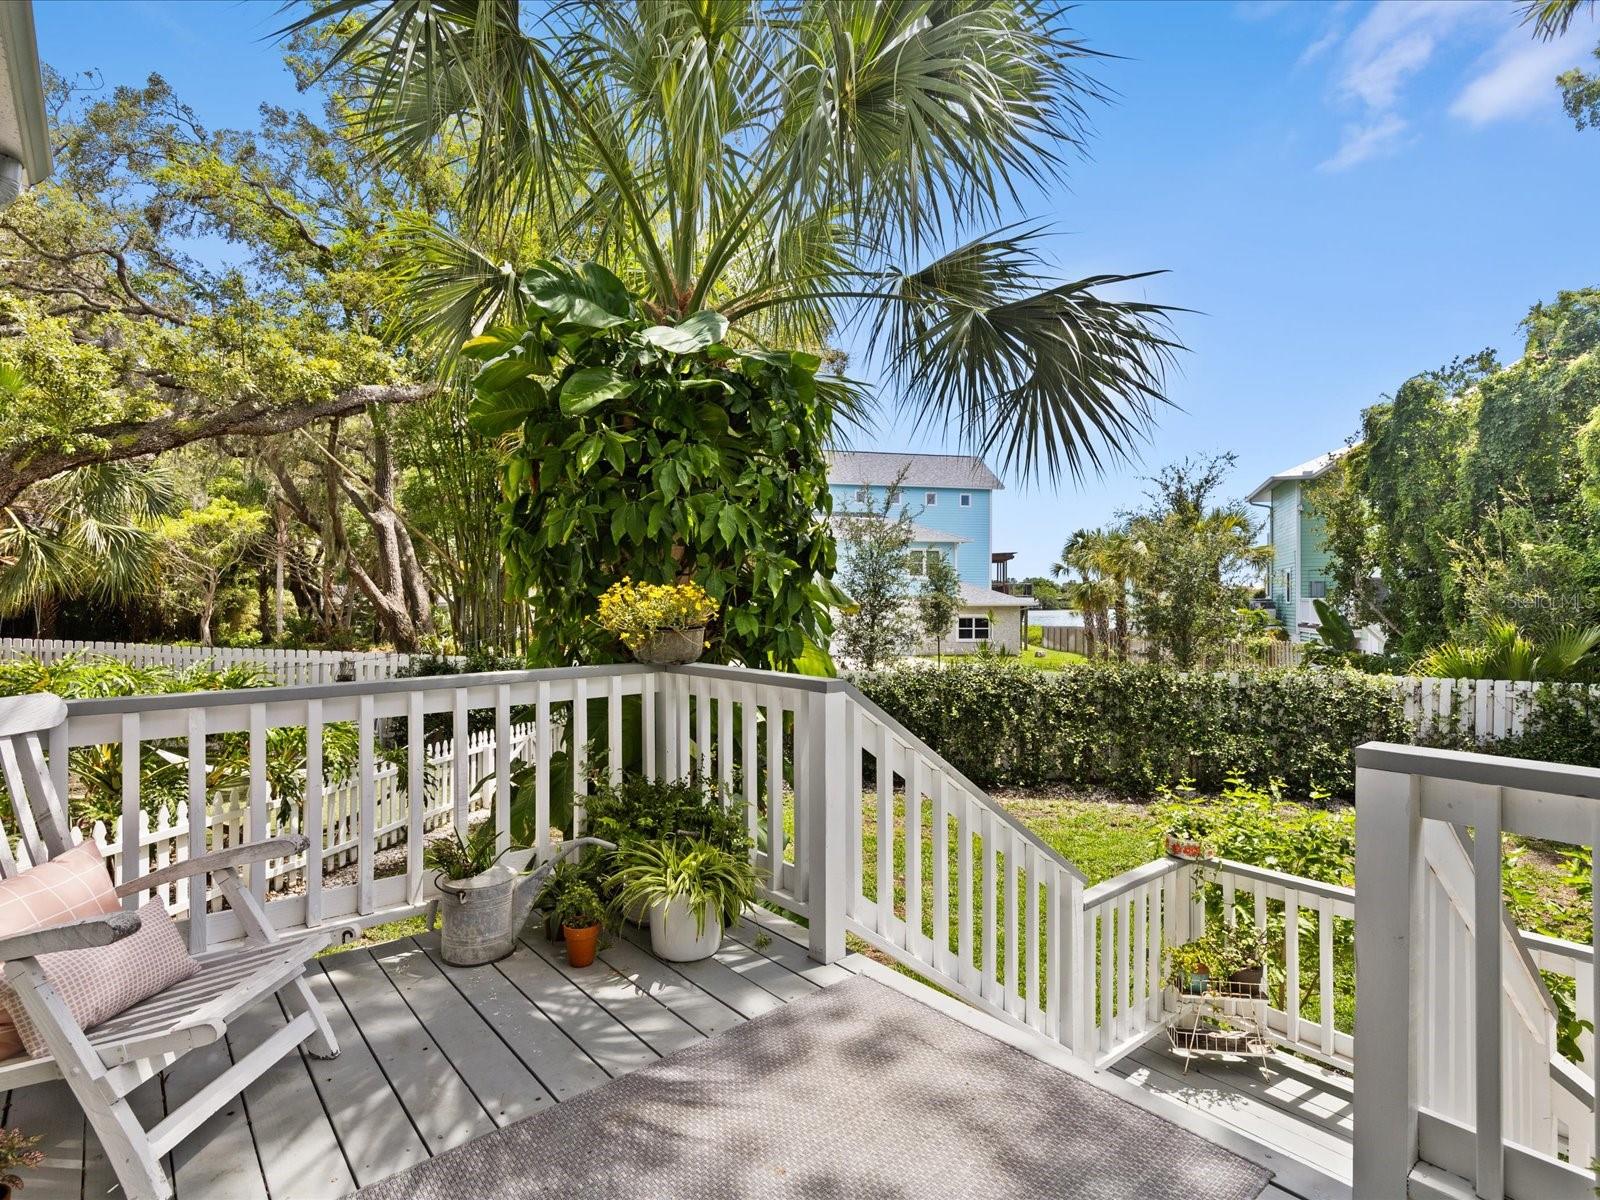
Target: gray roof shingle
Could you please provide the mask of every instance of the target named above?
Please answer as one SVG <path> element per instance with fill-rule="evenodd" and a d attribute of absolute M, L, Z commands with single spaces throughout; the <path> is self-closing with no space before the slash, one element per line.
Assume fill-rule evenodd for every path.
<path fill-rule="evenodd" d="M 895 452 L 843 451 L 829 453 L 829 478 L 831 483 L 849 485 L 890 486 L 904 470 L 903 487 L 971 488 L 977 490 L 1001 490 L 1004 485 L 979 457 L 970 455 L 919 454 Z"/>

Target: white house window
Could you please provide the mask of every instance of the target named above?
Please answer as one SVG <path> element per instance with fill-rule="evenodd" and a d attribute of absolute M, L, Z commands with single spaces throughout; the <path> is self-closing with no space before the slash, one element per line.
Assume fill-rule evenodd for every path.
<path fill-rule="evenodd" d="M 1327 592 L 1327 583 L 1323 580 L 1312 580 L 1308 582 L 1308 593 L 1310 598 L 1326 598 Z"/>
<path fill-rule="evenodd" d="M 962 507 L 971 507 L 971 494 L 964 493 L 959 495 L 959 505 Z"/>
<path fill-rule="evenodd" d="M 936 506 L 937 500 L 937 493 L 929 491 L 925 493 L 925 506 L 930 507 Z"/>
<path fill-rule="evenodd" d="M 906 566 L 908 573 L 914 576 L 922 576 L 925 570 L 924 559 L 924 550 L 912 550 L 907 553 Z"/>
<path fill-rule="evenodd" d="M 990 636 L 990 624 L 988 616 L 960 616 L 958 620 L 958 641 L 988 641 Z"/>

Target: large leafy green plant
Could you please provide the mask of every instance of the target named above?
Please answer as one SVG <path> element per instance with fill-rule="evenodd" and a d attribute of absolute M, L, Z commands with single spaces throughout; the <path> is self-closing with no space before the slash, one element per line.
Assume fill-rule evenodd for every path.
<path fill-rule="evenodd" d="M 480 361 L 469 421 L 503 446 L 502 546 L 511 587 L 525 594 L 537 615 L 530 632 L 529 658 L 540 664 L 614 661 L 624 655 L 622 644 L 595 621 L 601 593 L 624 575 L 643 582 L 697 581 L 717 603 L 721 612 L 706 633 L 709 659 L 787 668 L 812 655 L 828 635 L 835 547 L 826 519 L 829 507 L 824 446 L 832 424 L 831 388 L 817 382 L 815 355 L 726 345 L 727 321 L 705 310 L 671 326 L 649 322 L 614 275 L 594 263 L 577 270 L 546 262 L 521 278 L 526 321 L 493 329 L 469 342 L 463 353 Z"/>

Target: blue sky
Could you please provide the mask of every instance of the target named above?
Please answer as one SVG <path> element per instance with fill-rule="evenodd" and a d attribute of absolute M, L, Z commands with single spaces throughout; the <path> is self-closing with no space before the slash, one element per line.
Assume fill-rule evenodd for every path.
<path fill-rule="evenodd" d="M 1232 449 L 1240 456 L 1232 490 L 1242 494 L 1266 476 L 1338 445 L 1358 426 L 1359 412 L 1412 374 L 1487 345 L 1515 357 L 1518 321 L 1532 303 L 1565 288 L 1600 284 L 1600 246 L 1592 216 L 1600 189 L 1600 131 L 1577 131 L 1561 110 L 1554 75 L 1584 60 L 1600 39 L 1600 26 L 1586 16 L 1558 44 L 1535 43 L 1508 2 L 1083 4 L 1070 17 L 1090 46 L 1120 56 L 1093 69 L 1116 99 L 1095 112 L 1091 153 L 1061 194 L 1024 196 L 1020 211 L 1060 230 L 1050 245 L 1061 277 L 1165 268 L 1142 295 L 1197 311 L 1179 318 L 1178 333 L 1189 348 L 1169 386 L 1174 403 L 1135 463 L 1079 485 L 1007 489 L 996 502 L 995 547 L 1018 550 L 1022 574 L 1044 569 L 1073 528 L 1103 522 L 1140 499 L 1144 474 L 1187 454 Z M 98 68 L 108 83 L 133 83 L 159 71 L 211 126 L 250 124 L 261 101 L 296 104 L 294 87 L 267 35 L 280 21 L 276 3 L 38 0 L 36 14 L 42 56 L 60 71 Z M 912 438 L 907 422 L 890 420 L 869 439 L 872 446 L 958 449 L 935 433 Z"/>

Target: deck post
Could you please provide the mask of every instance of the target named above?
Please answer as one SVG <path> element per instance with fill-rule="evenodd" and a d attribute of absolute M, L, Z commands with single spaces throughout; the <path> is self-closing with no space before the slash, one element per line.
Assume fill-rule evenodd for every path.
<path fill-rule="evenodd" d="M 1422 875 L 1420 781 L 1412 775 L 1357 766 L 1356 779 L 1357 830 L 1355 951 L 1359 998 L 1356 1017 L 1355 1052 L 1353 1194 L 1362 1197 L 1404 1197 L 1418 1154 L 1418 942 L 1415 932 Z"/>
<path fill-rule="evenodd" d="M 802 709 L 809 726 L 807 781 L 811 793 L 806 799 L 807 836 L 804 841 L 808 882 L 809 956 L 819 962 L 832 962 L 845 956 L 846 895 L 849 886 L 846 838 L 848 817 L 847 792 L 849 777 L 845 752 L 847 700 L 843 690 L 830 689 L 810 693 Z"/>

